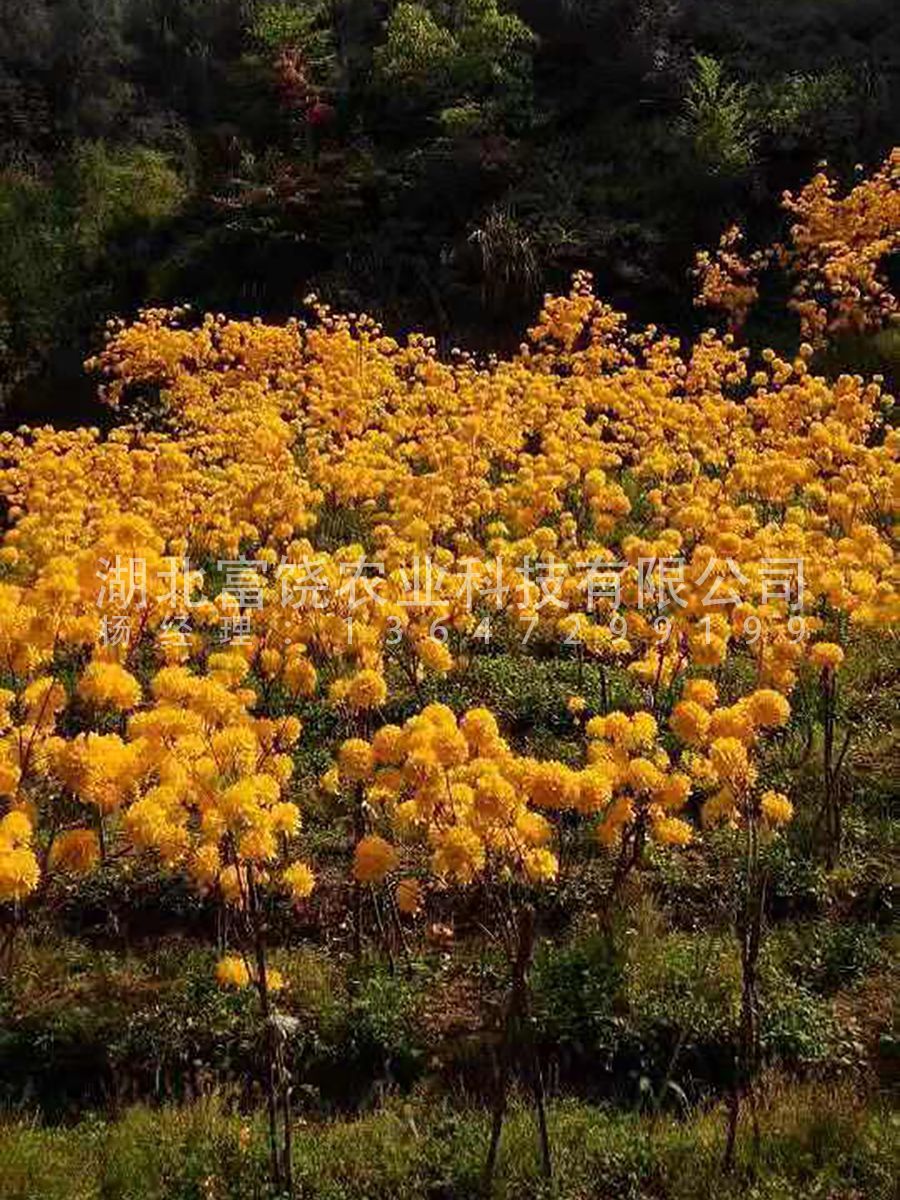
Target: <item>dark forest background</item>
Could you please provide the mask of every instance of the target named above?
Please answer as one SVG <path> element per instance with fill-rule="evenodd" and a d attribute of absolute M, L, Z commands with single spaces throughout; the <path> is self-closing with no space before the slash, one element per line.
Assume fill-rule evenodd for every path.
<path fill-rule="evenodd" d="M 391 332 L 426 329 L 441 345 L 507 350 L 516 345 L 546 290 L 565 288 L 574 269 L 592 269 L 600 293 L 634 313 L 689 333 L 704 318 L 691 307 L 688 276 L 696 248 L 715 243 L 725 225 L 737 219 L 760 241 L 781 231 L 780 195 L 808 178 L 823 158 L 846 181 L 878 162 L 900 135 L 900 4 L 893 0 L 81 0 L 0 0 L 0 398 L 3 425 L 46 419 L 65 425 L 96 417 L 81 361 L 98 344 L 107 318 L 149 304 L 187 301 L 199 308 L 278 318 L 297 311 L 311 289 L 337 307 L 377 315 Z"/>

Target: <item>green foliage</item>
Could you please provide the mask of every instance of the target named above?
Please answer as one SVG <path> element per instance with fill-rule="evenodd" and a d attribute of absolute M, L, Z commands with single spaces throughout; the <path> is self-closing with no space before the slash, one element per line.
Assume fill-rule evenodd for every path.
<path fill-rule="evenodd" d="M 397 5 L 387 22 L 385 42 L 375 52 L 376 81 L 383 91 L 396 101 L 426 104 L 457 102 L 457 107 L 483 99 L 509 120 L 522 120 L 528 103 L 534 38 L 527 26 L 514 14 L 501 11 L 496 0 L 457 0 L 429 5 L 405 1 Z"/>
<path fill-rule="evenodd" d="M 577 1086 L 634 1103 L 641 1094 L 653 1103 L 686 1103 L 729 1087 L 740 1004 L 741 977 L 738 945 L 731 933 L 667 931 L 659 913 L 645 901 L 617 927 L 616 935 L 580 935 L 561 944 L 547 944 L 539 954 L 534 970 L 535 1023 L 545 1055 Z M 860 1069 L 867 1055 L 861 1030 L 853 1019 L 837 1016 L 830 997 L 862 980 L 884 960 L 877 933 L 867 927 L 843 927 L 822 921 L 781 928 L 770 938 L 762 968 L 761 1041 L 765 1060 L 789 1071 L 838 1073 Z"/>
<path fill-rule="evenodd" d="M 336 5 L 324 1 L 293 3 L 288 0 L 274 0 L 274 2 L 259 4 L 254 11 L 250 29 L 251 40 L 271 59 L 276 61 L 279 53 L 300 53 L 303 69 L 307 72 L 310 85 L 338 83 L 337 58 L 340 43 L 339 26 L 347 22 L 352 0 L 341 0 Z"/>
<path fill-rule="evenodd" d="M 467 101 L 456 105 L 452 105 L 442 110 L 437 117 L 442 129 L 449 137 L 471 136 L 482 133 L 486 130 L 488 123 L 484 110 L 478 103 Z"/>
<path fill-rule="evenodd" d="M 245 1081 L 254 1071 L 258 1037 L 255 996 L 251 991 L 231 992 L 218 985 L 214 971 L 214 955 L 207 951 L 188 950 L 156 960 L 147 993 L 121 1028 L 115 1031 L 108 1042 L 109 1060 L 117 1088 L 126 1091 L 131 1087 L 143 1094 L 188 1094 L 208 1080 L 224 1083 Z M 157 998 L 152 993 L 158 987 L 161 993 Z"/>
<path fill-rule="evenodd" d="M 341 1068 L 363 1080 L 379 1079 L 408 1086 L 420 1072 L 424 1056 L 423 1024 L 418 1015 L 418 998 L 410 983 L 398 974 L 391 974 L 382 968 L 367 971 L 357 985 L 351 989 L 338 1036 L 335 1057 Z"/>
<path fill-rule="evenodd" d="M 188 885 L 179 873 L 165 870 L 148 861 L 139 863 L 122 860 L 109 864 L 105 870 L 80 877 L 60 878 L 55 887 L 53 914 L 54 928 L 76 938 L 131 941 L 174 930 L 183 935 L 194 933 L 209 934 L 215 927 L 213 906 Z"/>
<path fill-rule="evenodd" d="M 119 1098 L 182 1099 L 214 1085 L 234 1087 L 247 1095 L 258 1070 L 260 1029 L 255 991 L 222 989 L 215 977 L 216 952 L 181 941 L 159 943 L 149 954 L 116 954 L 91 948 L 90 944 L 56 938 L 44 945 L 23 947 L 16 975 L 0 991 L 0 1100 L 15 1106 L 25 1097 L 54 1120 L 86 1105 L 102 1106 Z M 278 1006 L 298 1021 L 288 1046 L 299 1101 L 321 1107 L 362 1105 L 386 1088 L 411 1086 L 424 1068 L 426 1040 L 420 981 L 411 981 L 374 963 L 349 981 L 333 959 L 315 951 L 278 949 L 272 959 L 287 981 Z"/>
<path fill-rule="evenodd" d="M 760 1040 L 764 1057 L 777 1060 L 789 1067 L 804 1070 L 813 1068 L 833 1070 L 861 1068 L 865 1060 L 864 1046 L 858 1030 L 852 1026 L 843 1026 L 825 1003 L 800 984 L 776 970 L 764 982 Z"/>
<path fill-rule="evenodd" d="M 541 947 L 535 966 L 533 977 L 535 1023 L 543 1044 L 554 1049 L 592 1055 L 593 1061 L 606 1059 L 607 1068 L 616 1050 L 624 1023 L 621 1016 L 619 1000 L 624 980 L 624 965 L 621 955 L 607 937 L 596 934 L 559 947 L 547 944 Z"/>
<path fill-rule="evenodd" d="M 753 163 L 758 135 L 752 110 L 749 89 L 726 78 L 721 62 L 710 56 L 699 54 L 694 58 L 694 70 L 687 93 L 682 128 L 692 145 L 695 156 L 704 168 L 713 175 L 730 176 L 745 172 Z"/>
<path fill-rule="evenodd" d="M 644 929 L 637 928 L 629 940 L 629 957 L 627 975 L 627 994 L 629 1009 L 636 1024 L 645 1029 L 668 1027 L 682 1037 L 687 1048 L 729 1039 L 738 1012 L 740 971 L 737 948 L 730 937 L 712 934 L 665 933 L 652 925 Z"/>
<path fill-rule="evenodd" d="M 775 134 L 801 137 L 811 121 L 819 122 L 834 118 L 836 112 L 840 112 L 852 91 L 854 80 L 851 74 L 842 69 L 831 69 L 818 74 L 791 73 L 769 85 L 763 91 L 760 104 L 768 131 Z"/>
<path fill-rule="evenodd" d="M 838 922 L 822 920 L 785 927 L 778 931 L 775 952 L 783 968 L 791 973 L 798 982 L 819 995 L 830 995 L 853 984 L 872 971 L 883 961 L 885 956 L 881 935 L 875 927 L 854 922 Z"/>
<path fill-rule="evenodd" d="M 322 16 L 324 5 L 316 4 L 293 4 L 282 2 L 262 3 L 257 6 L 253 15 L 252 32 L 255 39 L 271 53 L 285 48 L 306 46 L 317 22 Z"/>
<path fill-rule="evenodd" d="M 77 145 L 74 152 L 72 170 L 77 199 L 76 232 L 79 248 L 89 262 L 95 258 L 111 238 L 135 227 L 152 228 L 172 218 L 186 199 L 188 187 L 162 153 L 149 147 L 132 146 L 119 150 L 111 149 L 102 142 L 88 142 Z"/>
<path fill-rule="evenodd" d="M 50 176 L 15 170 L 0 173 L 0 380 L 0 401 L 3 397 L 5 374 L 7 387 L 26 378 L 41 366 L 42 358 L 57 353 L 56 341 L 77 343 L 85 321 L 103 304 L 111 278 L 135 265 L 106 259 L 117 240 L 146 236 L 174 218 L 188 195 L 188 186 L 163 152 L 140 145 L 114 149 L 99 141 L 78 143 Z M 107 279 L 100 285 L 93 274 L 105 267 Z"/>
<path fill-rule="evenodd" d="M 9 171 L 0 176 L 0 279 L 0 318 L 3 334 L 0 344 L 0 369 L 6 376 L 7 386 L 29 370 L 33 358 L 49 351 L 53 337 L 68 306 L 70 277 L 77 251 L 69 211 L 59 190 L 47 186 L 32 174 Z M 0 377 L 0 398 L 4 381 Z"/>
<path fill-rule="evenodd" d="M 583 739 L 566 706 L 567 698 L 575 693 L 584 697 L 591 712 L 600 712 L 603 692 L 603 673 L 596 663 L 579 664 L 576 658 L 529 659 L 528 671 L 522 669 L 521 646 L 516 643 L 521 634 L 503 627 L 502 622 L 495 620 L 491 626 L 491 639 L 483 654 L 474 654 L 464 670 L 423 688 L 423 698 L 441 700 L 459 712 L 481 703 L 493 710 L 518 747 L 528 747 L 531 753 L 568 759 L 581 753 Z M 607 693 L 610 708 L 626 707 L 636 697 L 634 676 L 622 671 L 607 671 Z M 411 715 L 391 712 L 391 720 Z"/>
<path fill-rule="evenodd" d="M 15 407 L 7 422 L 85 403 L 80 364 L 95 349 L 105 317 L 151 302 L 191 300 L 197 308 L 283 317 L 309 289 L 348 310 L 373 312 L 392 333 L 427 328 L 447 347 L 464 342 L 483 350 L 514 346 L 543 289 L 563 289 L 575 268 L 591 268 L 612 301 L 690 332 L 697 316 L 684 302 L 684 278 L 697 246 L 715 243 L 725 217 L 749 222 L 750 241 L 771 237 L 781 190 L 804 181 L 822 156 L 847 176 L 856 161 L 872 164 L 893 144 L 900 105 L 900 11 L 892 0 L 762 1 L 759 11 L 742 0 L 627 3 L 568 0 L 526 5 L 519 0 L 415 0 L 381 8 L 360 0 L 191 0 L 0 0 L 0 23 L 7 34 L 0 70 L 0 190 L 18 192 L 22 215 L 0 223 L 0 391 Z M 332 107 L 320 125 L 310 121 L 308 105 L 289 101 L 291 70 L 298 93 Z M 859 359 L 895 378 L 890 356 L 867 346 Z M 783 331 L 770 322 L 753 331 L 779 345 Z M 80 156 L 87 196 L 74 177 Z"/>
<path fill-rule="evenodd" d="M 150 960 L 99 953 L 77 943 L 56 941 L 43 951 L 33 950 L 23 961 L 12 984 L 2 992 L 4 1017 L 0 1039 L 0 1062 L 4 1100 L 15 1103 L 24 1094 L 54 1118 L 89 1104 L 101 1104 L 122 1096 L 180 1097 L 195 1092 L 205 1078 L 242 1080 L 253 1068 L 256 1036 L 252 994 L 226 992 L 215 982 L 213 953 L 180 946 L 162 950 Z"/>
<path fill-rule="evenodd" d="M 615 939 L 600 934 L 578 937 L 563 946 L 548 946 L 539 956 L 534 975 L 535 1021 L 544 1051 L 578 1085 L 631 1104 L 650 1094 L 666 1104 L 676 1098 L 685 1104 L 688 1091 L 696 1097 L 710 1086 L 722 1087 L 729 1078 L 731 1049 L 739 991 L 738 951 L 728 938 L 664 933 L 657 919 L 645 915 L 633 926 L 621 926 Z"/>
<path fill-rule="evenodd" d="M 764 861 L 768 876 L 768 905 L 772 914 L 781 918 L 813 913 L 823 908 L 827 900 L 828 892 L 824 869 L 798 842 L 793 829 L 788 835 L 774 839 L 764 850 Z"/>
<path fill-rule="evenodd" d="M 386 42 L 377 50 L 375 60 L 378 80 L 385 89 L 408 88 L 422 95 L 441 95 L 452 86 L 453 66 L 458 47 L 450 30 L 442 26 L 428 8 L 418 3 L 404 2 L 397 5 L 391 14 L 388 24 Z"/>

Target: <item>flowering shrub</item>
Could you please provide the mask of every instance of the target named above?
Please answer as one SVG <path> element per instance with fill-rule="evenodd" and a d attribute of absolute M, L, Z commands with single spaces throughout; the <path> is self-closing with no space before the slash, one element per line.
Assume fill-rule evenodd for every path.
<path fill-rule="evenodd" d="M 739 254 L 740 229 L 730 228 L 722 237 L 716 253 L 699 252 L 696 265 L 700 288 L 697 304 L 726 313 L 733 328 L 740 328 L 759 296 L 758 277 L 769 266 L 776 263 L 793 281 L 789 308 L 798 316 L 802 335 L 818 345 L 839 334 L 871 332 L 897 320 L 898 302 L 890 287 L 884 265 L 900 248 L 900 152 L 896 148 L 878 171 L 869 178 L 862 179 L 845 197 L 838 197 L 836 183 L 822 170 L 797 194 L 785 193 L 782 204 L 795 219 L 787 244 L 755 251 L 746 259 Z"/>

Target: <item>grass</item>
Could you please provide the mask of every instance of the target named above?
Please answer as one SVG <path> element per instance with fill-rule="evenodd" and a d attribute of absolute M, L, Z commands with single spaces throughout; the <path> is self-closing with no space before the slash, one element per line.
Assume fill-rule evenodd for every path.
<path fill-rule="evenodd" d="M 748 1132 L 741 1138 L 736 1172 L 725 1177 L 721 1170 L 724 1122 L 721 1108 L 696 1111 L 688 1121 L 618 1112 L 568 1101 L 551 1104 L 550 1121 L 557 1183 L 542 1183 L 533 1116 L 520 1101 L 513 1106 L 505 1131 L 494 1195 L 503 1200 L 552 1195 L 559 1200 L 599 1200 L 610 1195 L 626 1200 L 688 1200 L 707 1194 L 722 1200 L 819 1200 L 891 1200 L 898 1169 L 897 1119 L 887 1108 L 844 1087 L 787 1083 L 775 1077 L 768 1081 L 763 1099 L 760 1153 L 755 1161 Z M 0 1196 L 6 1200 L 253 1200 L 267 1197 L 264 1121 L 229 1111 L 221 1097 L 213 1096 L 182 1107 L 134 1107 L 110 1122 L 88 1117 L 70 1128 L 44 1128 L 29 1120 L 9 1118 L 0 1127 Z M 296 1193 L 305 1200 L 375 1200 L 386 1195 L 401 1200 L 461 1200 L 478 1194 L 489 1121 L 485 1111 L 419 1095 L 405 1102 L 391 1101 L 376 1114 L 352 1121 L 297 1126 L 295 1141 Z"/>

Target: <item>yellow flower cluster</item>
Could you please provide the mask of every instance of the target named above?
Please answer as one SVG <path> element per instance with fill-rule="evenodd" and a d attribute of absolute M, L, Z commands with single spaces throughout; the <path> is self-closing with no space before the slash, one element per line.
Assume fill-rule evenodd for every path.
<path fill-rule="evenodd" d="M 128 711 L 142 699 L 132 666 L 142 645 L 163 661 L 207 663 L 218 626 L 240 619 L 249 631 L 236 663 L 298 699 L 314 695 L 324 673 L 332 703 L 363 713 L 384 704 L 393 671 L 408 680 L 453 669 L 456 645 L 489 618 L 533 634 L 533 642 L 574 639 L 600 661 L 629 665 L 649 691 L 667 685 L 685 666 L 715 667 L 735 648 L 755 655 L 761 680 L 789 692 L 809 632 L 789 628 L 796 596 L 767 594 L 766 562 L 802 561 L 806 608 L 846 613 L 859 625 L 887 624 L 898 616 L 895 556 L 886 529 L 896 514 L 898 437 L 880 434 L 882 397 L 879 385 L 848 377 L 832 384 L 811 374 L 803 351 L 791 362 L 770 353 L 751 377 L 745 352 L 709 333 L 688 353 L 654 329 L 629 334 L 623 318 L 595 300 L 584 277 L 567 297 L 550 300 L 526 347 L 510 361 L 477 369 L 468 359 L 444 365 L 421 338 L 401 347 L 372 326 L 321 313 L 319 327 L 278 330 L 255 323 L 208 321 L 191 330 L 157 312 L 115 332 L 96 366 L 106 374 L 111 399 L 152 380 L 168 412 L 169 433 L 130 427 L 109 434 L 39 430 L 3 438 L 0 486 L 13 519 L 1 552 L 11 581 L 0 585 L 0 655 L 24 678 L 47 664 L 59 646 L 94 654 L 78 694 L 93 707 Z M 141 562 L 147 596 L 130 604 L 102 581 L 103 565 Z M 200 565 L 244 548 L 255 564 L 220 585 Z M 661 569 L 645 573 L 642 563 L 683 560 L 674 606 Z M 100 647 L 102 620 L 126 624 L 128 651 Z M 169 619 L 186 607 L 192 629 L 180 644 L 168 638 Z M 634 522 L 625 475 L 644 492 L 645 516 Z M 671 626 L 664 638 L 656 627 L 667 600 Z M 259 603 L 241 600 L 247 588 L 258 589 Z M 606 594 L 616 584 L 621 612 Z"/>
<path fill-rule="evenodd" d="M 759 295 L 757 277 L 765 265 L 765 255 L 759 252 L 748 259 L 743 258 L 739 248 L 744 236 L 738 227 L 732 226 L 722 235 L 716 252 L 700 251 L 696 257 L 694 272 L 700 286 L 694 303 L 699 307 L 721 311 L 727 315 L 730 328 L 734 331 L 742 329 L 751 308 L 755 305 Z"/>
<path fill-rule="evenodd" d="M 786 191 L 782 205 L 793 218 L 788 242 L 742 257 L 738 248 L 743 236 L 737 227 L 726 230 L 714 255 L 704 250 L 697 255 L 695 272 L 700 284 L 697 305 L 726 313 L 732 330 L 740 328 L 758 297 L 758 280 L 763 271 L 776 262 L 794 282 L 789 306 L 799 317 L 802 336 L 818 344 L 838 334 L 870 332 L 898 319 L 900 308 L 889 284 L 885 264 L 900 247 L 900 149 L 895 149 L 874 176 L 862 180 L 843 197 L 838 197 L 836 182 L 822 170 L 795 195 Z"/>
<path fill-rule="evenodd" d="M 685 845 L 692 839 L 691 825 L 676 815 L 686 806 L 691 790 L 691 780 L 684 772 L 675 768 L 660 743 L 657 722 L 651 713 L 641 711 L 631 716 L 617 710 L 604 717 L 594 717 L 587 724 L 589 774 L 595 773 L 604 783 L 608 801 L 602 811 L 596 832 L 601 845 L 612 845 L 626 833 L 647 836 L 661 844 Z"/>
<path fill-rule="evenodd" d="M 33 834 L 32 824 L 24 812 L 12 810 L 0 822 L 0 901 L 20 901 L 36 888 L 39 878 L 39 866 L 31 845 Z"/>
<path fill-rule="evenodd" d="M 786 797 L 771 790 L 758 792 L 758 771 L 751 754 L 773 731 L 787 726 L 791 713 L 790 704 L 780 692 L 767 688 L 756 689 L 730 706 L 716 707 L 717 691 L 708 680 L 689 680 L 680 699 L 674 706 L 669 721 L 670 729 L 685 746 L 679 762 L 690 779 L 691 785 L 703 798 L 703 821 L 708 824 L 725 821 L 735 822 L 760 817 L 768 825 L 776 827 L 792 819 L 793 807 Z"/>
<path fill-rule="evenodd" d="M 372 817 L 397 838 L 429 847 L 431 873 L 440 881 L 467 885 L 485 874 L 510 874 L 536 883 L 552 879 L 558 871 L 557 859 L 548 847 L 554 833 L 551 824 L 535 810 L 530 783 L 537 764 L 515 755 L 500 734 L 495 716 L 486 709 L 470 709 L 458 720 L 448 706 L 432 703 L 401 726 L 382 725 L 368 742 L 359 738 L 345 740 L 338 753 L 338 771 L 345 782 L 364 785 L 366 805 Z M 400 863 L 400 854 L 395 845 L 374 832 L 363 837 L 356 846 L 353 875 L 361 883 L 381 883 Z M 421 885 L 412 877 L 397 884 L 397 903 L 402 912 L 415 912 L 421 906 Z"/>
<path fill-rule="evenodd" d="M 216 969 L 216 979 L 221 987 L 240 990 L 258 982 L 255 971 L 252 971 L 245 959 L 236 955 L 227 955 L 218 962 Z M 285 986 L 285 980 L 281 972 L 269 965 L 266 970 L 266 981 L 267 989 L 271 992 L 281 991 Z"/>
<path fill-rule="evenodd" d="M 785 206 L 795 219 L 789 247 L 781 253 L 798 279 L 791 304 L 800 317 L 804 335 L 811 338 L 843 332 L 861 332 L 877 328 L 898 315 L 898 302 L 890 289 L 881 265 L 900 248 L 900 149 L 895 149 L 877 173 L 862 181 L 843 198 L 836 197 L 836 184 L 822 171 L 796 195 L 785 195 Z"/>
<path fill-rule="evenodd" d="M 86 668 L 79 681 L 78 693 L 86 702 L 99 706 L 106 706 L 125 711 L 131 710 L 138 705 L 141 699 L 141 686 L 137 679 L 117 662 L 94 661 Z"/>
<path fill-rule="evenodd" d="M 122 824 L 130 841 L 139 848 L 156 850 L 168 863 L 182 865 L 201 888 L 218 887 L 225 899 L 239 905 L 248 904 L 249 868 L 258 882 L 271 880 L 297 901 L 309 895 L 315 883 L 310 868 L 294 858 L 293 849 L 300 826 L 300 809 L 283 795 L 294 771 L 290 751 L 301 731 L 296 716 L 275 720 L 252 716 L 247 707 L 257 699 L 254 691 L 240 687 L 242 676 L 222 654 L 208 676 L 198 676 L 181 666 L 163 667 L 150 682 L 154 703 L 129 719 L 126 748 L 134 753 L 141 764 L 139 792 L 125 810 Z"/>

